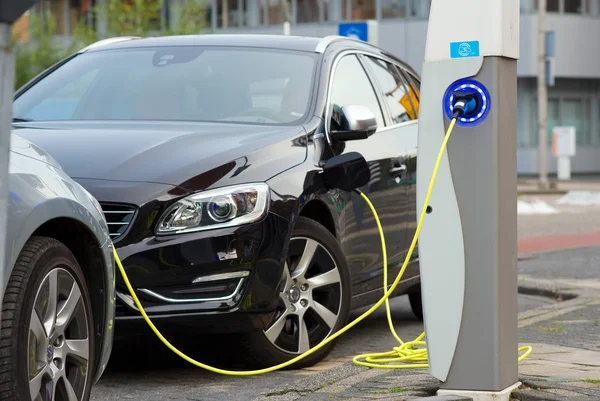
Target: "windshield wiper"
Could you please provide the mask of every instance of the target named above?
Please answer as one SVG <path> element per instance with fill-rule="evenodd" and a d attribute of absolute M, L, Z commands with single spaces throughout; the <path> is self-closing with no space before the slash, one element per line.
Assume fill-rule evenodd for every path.
<path fill-rule="evenodd" d="M 30 119 L 18 118 L 14 118 L 13 117 L 12 122 L 20 123 L 18 122 L 29 122 L 34 121 Z"/>

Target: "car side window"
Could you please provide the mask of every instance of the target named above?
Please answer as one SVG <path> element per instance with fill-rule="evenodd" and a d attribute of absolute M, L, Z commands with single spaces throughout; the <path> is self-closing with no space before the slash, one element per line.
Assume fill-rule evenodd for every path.
<path fill-rule="evenodd" d="M 413 106 L 413 99 L 414 95 L 398 70 L 395 65 L 378 58 L 368 56 L 364 58 L 372 71 L 381 91 L 381 95 L 386 101 L 391 114 L 393 123 L 397 124 L 409 121 L 415 120 L 417 115 Z"/>
<path fill-rule="evenodd" d="M 409 72 L 404 70 L 404 74 L 408 77 L 410 90 L 412 95 L 413 102 L 413 106 L 415 109 L 418 118 L 419 109 L 420 101 L 420 80 L 416 76 Z"/>
<path fill-rule="evenodd" d="M 383 114 L 374 89 L 365 71 L 356 55 L 346 55 L 341 58 L 337 65 L 334 74 L 331 92 L 331 96 L 329 101 L 330 105 L 334 109 L 339 109 L 345 105 L 361 105 L 369 108 L 376 118 L 378 129 L 382 128 L 384 124 Z M 330 123 L 334 129 L 337 122 L 332 120 Z"/>

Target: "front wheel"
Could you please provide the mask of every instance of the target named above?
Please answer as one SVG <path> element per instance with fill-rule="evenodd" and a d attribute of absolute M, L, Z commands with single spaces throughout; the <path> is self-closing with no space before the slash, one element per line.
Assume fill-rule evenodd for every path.
<path fill-rule="evenodd" d="M 314 221 L 300 216 L 292 233 L 283 277 L 279 290 L 279 306 L 271 321 L 265 330 L 244 335 L 245 354 L 249 362 L 256 367 L 269 367 L 285 362 L 309 350 L 340 329 L 346 324 L 349 315 L 351 299 L 351 281 L 346 259 L 337 240 L 325 227 Z M 289 367 L 295 369 L 311 366 L 324 359 L 335 346 L 335 340 Z"/>
<path fill-rule="evenodd" d="M 89 401 L 92 382 L 92 368 L 90 364 L 94 357 L 93 328 L 90 298 L 80 266 L 68 248 L 54 239 L 42 237 L 32 237 L 24 247 L 13 268 L 2 304 L 2 324 L 0 334 L 0 401 Z"/>

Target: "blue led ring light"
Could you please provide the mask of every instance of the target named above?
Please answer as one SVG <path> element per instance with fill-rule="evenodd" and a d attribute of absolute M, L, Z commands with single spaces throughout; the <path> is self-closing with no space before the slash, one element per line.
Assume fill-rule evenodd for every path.
<path fill-rule="evenodd" d="M 457 119 L 457 124 L 464 127 L 471 126 L 475 126 L 483 122 L 489 113 L 491 108 L 491 99 L 489 93 L 483 84 L 475 80 L 468 79 L 464 79 L 455 82 L 447 89 L 444 98 L 444 103 L 443 107 L 446 114 L 449 119 L 453 119 L 454 109 L 453 111 L 454 101 L 454 93 L 457 92 L 467 91 L 473 93 L 477 101 L 476 109 L 468 114 Z"/>

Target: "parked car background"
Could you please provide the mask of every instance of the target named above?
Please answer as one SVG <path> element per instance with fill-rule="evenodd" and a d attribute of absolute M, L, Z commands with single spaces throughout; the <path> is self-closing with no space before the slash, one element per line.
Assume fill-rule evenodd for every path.
<path fill-rule="evenodd" d="M 150 316 L 162 326 L 185 327 L 196 333 L 243 333 L 231 346 L 241 346 L 238 355 L 257 366 L 271 366 L 304 352 L 343 326 L 351 310 L 373 303 L 383 295 L 381 244 L 375 221 L 363 199 L 351 192 L 322 189 L 314 179 L 323 162 L 338 154 L 358 150 L 369 163 L 372 180 L 362 189 L 377 207 L 386 234 L 391 278 L 400 270 L 415 230 L 416 197 L 415 190 L 419 76 L 398 58 L 372 45 L 346 38 L 308 38 L 267 35 L 204 35 L 145 39 L 117 38 L 95 44 L 53 67 L 20 89 L 14 99 L 15 133 L 48 150 L 72 177 L 99 199 L 115 243 L 131 281 Z M 415 256 L 396 294 L 409 294 L 415 314 L 421 318 L 418 260 Z M 119 277 L 117 287 L 119 328 L 140 321 L 140 314 Z M 333 347 L 334 342 L 294 366 L 308 366 L 322 359 Z"/>
<path fill-rule="evenodd" d="M 5 281 L 0 336 L 0 400 L 21 401 L 28 400 L 87 401 L 93 384 L 100 378 L 108 362 L 112 347 L 115 306 L 114 261 L 108 229 L 101 207 L 88 191 L 69 178 L 54 159 L 42 149 L 20 137 L 13 135 L 9 165 L 9 190 L 7 243 L 5 264 L 10 268 L 3 272 Z"/>

